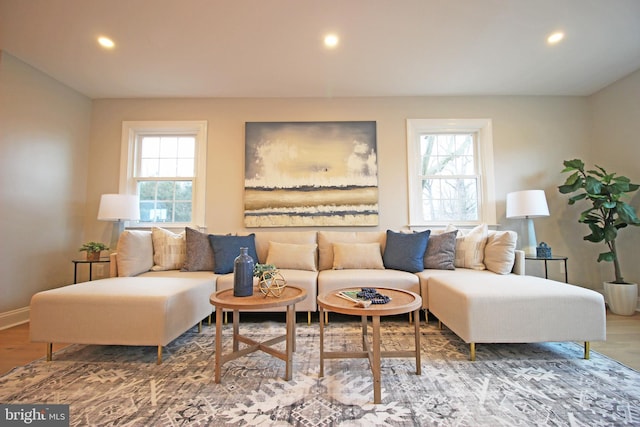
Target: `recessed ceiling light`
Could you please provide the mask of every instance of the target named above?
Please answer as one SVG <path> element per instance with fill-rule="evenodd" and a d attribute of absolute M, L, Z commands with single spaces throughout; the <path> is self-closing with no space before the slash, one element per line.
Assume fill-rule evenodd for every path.
<path fill-rule="evenodd" d="M 552 34 L 547 38 L 547 42 L 550 44 L 555 44 L 561 41 L 564 37 L 564 33 L 562 32 L 556 32 Z"/>
<path fill-rule="evenodd" d="M 338 45 L 339 39 L 337 35 L 333 34 L 329 34 L 325 36 L 324 41 L 325 47 L 330 48 L 334 48 Z"/>
<path fill-rule="evenodd" d="M 115 44 L 110 38 L 102 36 L 98 38 L 98 43 L 103 47 L 109 49 L 111 49 L 115 47 Z"/>

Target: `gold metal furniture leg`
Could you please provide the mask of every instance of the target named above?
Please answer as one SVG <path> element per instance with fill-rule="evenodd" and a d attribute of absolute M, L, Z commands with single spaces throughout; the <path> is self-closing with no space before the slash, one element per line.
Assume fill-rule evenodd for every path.
<path fill-rule="evenodd" d="M 47 343 L 47 348 L 46 352 L 47 354 L 46 358 L 47 362 L 53 361 L 52 360 L 52 347 L 53 343 Z"/>
<path fill-rule="evenodd" d="M 208 317 L 208 326 L 211 326 L 212 322 L 212 314 L 210 313 Z"/>
<path fill-rule="evenodd" d="M 438 329 L 441 330 L 443 329 L 443 325 L 441 321 L 439 319 L 438 324 Z"/>
<path fill-rule="evenodd" d="M 162 362 L 162 346 L 160 345 L 158 346 L 157 355 L 157 365 L 160 365 Z"/>
<path fill-rule="evenodd" d="M 471 361 L 475 361 L 476 359 L 476 352 L 475 343 L 470 343 L 470 359 Z"/>
<path fill-rule="evenodd" d="M 425 323 L 428 324 L 429 320 L 428 310 L 426 309 L 422 310 L 424 311 L 425 317 Z"/>
<path fill-rule="evenodd" d="M 198 333 L 201 333 L 202 331 L 202 322 L 201 320 L 198 324 Z"/>
<path fill-rule="evenodd" d="M 308 325 L 311 325 L 311 313 L 312 312 L 308 311 Z"/>
<path fill-rule="evenodd" d="M 410 312 L 408 314 L 409 320 L 409 324 L 410 326 L 413 322 L 413 319 L 412 312 Z"/>
<path fill-rule="evenodd" d="M 228 318 L 227 313 L 229 312 L 224 312 L 224 323 L 225 325 L 228 324 Z"/>
<path fill-rule="evenodd" d="M 585 341 L 584 344 L 584 359 L 589 360 L 590 358 L 590 343 L 589 341 Z"/>

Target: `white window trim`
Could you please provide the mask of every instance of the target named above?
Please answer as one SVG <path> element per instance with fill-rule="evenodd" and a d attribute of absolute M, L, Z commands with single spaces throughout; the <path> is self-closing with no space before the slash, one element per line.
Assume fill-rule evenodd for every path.
<path fill-rule="evenodd" d="M 163 223 L 159 224 L 145 223 L 145 227 L 151 227 L 155 225 L 171 228 L 189 226 L 202 227 L 205 223 L 205 203 L 206 169 L 207 125 L 207 121 L 123 121 L 122 129 L 119 193 L 124 194 L 136 194 L 137 190 L 134 177 L 135 165 L 136 136 L 141 133 L 147 134 L 164 134 L 168 133 L 181 134 L 196 134 L 196 157 L 192 212 L 192 223 Z"/>
<path fill-rule="evenodd" d="M 407 146 L 409 217 L 409 227 L 421 226 L 448 225 L 441 222 L 425 222 L 422 218 L 422 207 L 421 186 L 418 179 L 420 167 L 419 135 L 424 133 L 471 132 L 478 134 L 477 143 L 478 162 L 480 178 L 479 205 L 479 220 L 471 222 L 458 222 L 453 225 L 476 225 L 482 223 L 496 225 L 495 188 L 493 153 L 492 119 L 407 119 Z"/>

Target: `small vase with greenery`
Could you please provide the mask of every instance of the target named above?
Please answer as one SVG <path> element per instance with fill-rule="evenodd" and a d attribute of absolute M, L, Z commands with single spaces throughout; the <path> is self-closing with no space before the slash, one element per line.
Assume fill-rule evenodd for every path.
<path fill-rule="evenodd" d="M 273 264 L 264 264 L 256 263 L 254 267 L 254 276 L 262 280 L 268 280 L 272 279 L 277 270 L 276 266 Z"/>
<path fill-rule="evenodd" d="M 101 251 L 110 249 L 105 244 L 98 242 L 89 242 L 83 244 L 79 250 L 81 252 L 85 251 L 87 254 L 87 260 L 92 261 L 99 260 Z"/>

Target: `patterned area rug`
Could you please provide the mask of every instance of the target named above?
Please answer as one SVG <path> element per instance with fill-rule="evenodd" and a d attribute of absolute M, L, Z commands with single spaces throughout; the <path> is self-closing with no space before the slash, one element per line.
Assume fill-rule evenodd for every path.
<path fill-rule="evenodd" d="M 422 326 L 422 376 L 415 375 L 415 360 L 402 358 L 382 359 L 382 404 L 374 405 L 372 379 L 367 359 L 329 360 L 325 362 L 325 377 L 319 378 L 319 326 L 317 321 L 310 326 L 299 323 L 292 381 L 283 381 L 285 362 L 259 351 L 223 365 L 221 384 L 214 384 L 215 326 L 204 326 L 200 335 L 195 327 L 166 347 L 162 366 L 155 365 L 156 347 L 96 346 L 73 345 L 55 353 L 52 364 L 40 360 L 14 370 L 0 378 L 0 403 L 62 403 L 70 405 L 71 425 L 164 426 L 258 425 L 299 426 L 585 426 L 640 425 L 640 373 L 593 351 L 591 360 L 582 360 L 583 345 L 568 343 L 478 345 L 476 362 L 468 361 L 468 346 L 450 332 L 438 330 L 434 323 Z M 326 348 L 331 351 L 360 350 L 359 322 L 332 321 L 326 329 Z M 413 330 L 403 318 L 383 321 L 383 345 L 388 351 L 411 348 Z M 276 321 L 254 321 L 241 324 L 241 333 L 261 340 L 284 333 L 283 323 Z M 231 347 L 231 324 L 223 329 L 225 354 Z"/>

